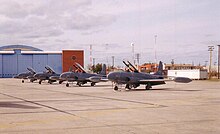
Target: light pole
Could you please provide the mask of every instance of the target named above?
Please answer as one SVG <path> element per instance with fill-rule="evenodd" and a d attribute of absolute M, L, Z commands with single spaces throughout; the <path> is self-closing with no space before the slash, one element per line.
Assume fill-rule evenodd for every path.
<path fill-rule="evenodd" d="M 220 76 L 219 77 L 219 72 L 220 60 L 220 45 L 216 45 L 218 46 L 218 80 Z"/>
<path fill-rule="evenodd" d="M 212 52 L 214 48 L 214 46 L 208 46 L 208 50 L 210 53 L 210 59 L 209 72 L 209 79 L 210 79 L 212 74 L 211 71 L 212 57 Z"/>
<path fill-rule="evenodd" d="M 155 44 L 154 48 L 155 54 L 154 52 L 155 60 L 155 65 L 157 62 L 156 49 L 157 37 L 157 35 L 154 36 L 155 40 Z"/>

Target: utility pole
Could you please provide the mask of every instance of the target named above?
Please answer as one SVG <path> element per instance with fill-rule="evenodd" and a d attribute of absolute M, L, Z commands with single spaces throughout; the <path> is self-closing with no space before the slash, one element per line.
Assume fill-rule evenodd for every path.
<path fill-rule="evenodd" d="M 132 56 L 133 64 L 135 65 L 134 50 L 134 43 L 131 43 L 132 51 Z"/>
<path fill-rule="evenodd" d="M 157 37 L 157 35 L 154 36 L 155 40 L 154 50 L 154 54 L 155 58 L 154 56 L 155 60 L 155 72 L 157 69 L 157 62 L 156 49 Z"/>
<path fill-rule="evenodd" d="M 211 77 L 212 73 L 211 69 L 212 61 L 212 52 L 214 48 L 214 46 L 208 46 L 208 50 L 210 53 L 210 59 L 209 72 L 209 80 Z"/>
<path fill-rule="evenodd" d="M 112 56 L 112 68 L 114 68 L 114 58 L 116 57 Z"/>
<path fill-rule="evenodd" d="M 95 68 L 95 58 L 93 58 L 93 65 Z"/>
<path fill-rule="evenodd" d="M 154 36 L 155 40 L 155 44 L 154 48 L 155 54 L 154 52 L 155 60 L 155 66 L 157 62 L 156 49 L 157 37 L 157 35 Z"/>
<path fill-rule="evenodd" d="M 106 56 L 107 68 L 109 66 L 108 59 L 108 48 L 109 44 L 105 44 L 106 46 L 105 47 L 106 51 L 105 54 L 106 52 Z"/>
<path fill-rule="evenodd" d="M 136 54 L 137 64 L 137 68 L 139 71 L 139 63 L 140 57 L 140 53 L 138 53 Z"/>
<path fill-rule="evenodd" d="M 90 68 L 92 65 L 92 45 L 90 45 Z"/>
<path fill-rule="evenodd" d="M 219 72 L 220 60 L 220 45 L 218 45 L 218 78 L 218 80 L 220 76 L 219 75 L 220 75 Z"/>
<path fill-rule="evenodd" d="M 138 66 L 139 65 L 140 57 L 140 53 L 137 53 L 136 56 Z"/>

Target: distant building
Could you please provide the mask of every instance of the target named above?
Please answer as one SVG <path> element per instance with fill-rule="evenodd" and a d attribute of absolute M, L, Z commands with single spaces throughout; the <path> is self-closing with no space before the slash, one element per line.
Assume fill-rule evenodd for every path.
<path fill-rule="evenodd" d="M 164 69 L 163 67 L 164 73 L 166 76 L 167 74 L 167 70 L 191 70 L 196 69 L 205 70 L 205 67 L 203 66 L 196 66 L 189 64 L 164 64 Z M 144 64 L 140 66 L 139 65 L 139 70 L 142 72 L 150 73 L 151 72 L 156 72 L 158 69 L 158 64 L 152 63 L 146 63 Z"/>
<path fill-rule="evenodd" d="M 144 64 L 139 66 L 139 70 L 142 72 L 150 73 L 151 72 L 156 72 L 158 69 L 158 64 L 152 63 L 146 63 Z"/>
<path fill-rule="evenodd" d="M 195 66 L 191 64 L 165 64 L 165 70 L 181 70 L 196 69 L 204 69 L 204 66 Z"/>
<path fill-rule="evenodd" d="M 62 70 L 65 66 L 65 68 L 69 68 L 71 67 L 73 62 L 77 61 L 78 62 L 83 66 L 84 60 L 83 50 L 69 50 L 67 51 L 72 53 L 70 55 L 66 55 L 67 50 L 61 51 L 44 51 L 40 49 L 34 47 L 23 45 L 9 45 L 7 46 L 0 47 L 0 78 L 9 78 L 14 76 L 21 72 L 25 72 L 27 71 L 27 67 L 32 67 L 35 71 L 40 72 L 44 71 L 47 65 L 51 67 L 58 73 L 62 73 Z M 78 53 L 80 51 L 81 55 L 79 57 Z M 65 54 L 64 56 L 62 55 Z"/>
<path fill-rule="evenodd" d="M 62 67 L 62 72 L 65 72 L 71 70 L 75 70 L 77 69 L 73 67 L 73 63 L 74 65 L 76 61 L 77 63 L 81 64 L 84 68 L 84 51 L 82 50 L 63 50 L 62 53 L 62 65 L 63 69 Z"/>

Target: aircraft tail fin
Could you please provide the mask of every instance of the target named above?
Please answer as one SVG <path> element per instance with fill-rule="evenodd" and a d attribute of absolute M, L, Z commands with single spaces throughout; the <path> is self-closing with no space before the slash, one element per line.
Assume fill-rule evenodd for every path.
<path fill-rule="evenodd" d="M 139 73 L 138 69 L 132 64 L 128 61 L 127 60 L 128 63 L 132 68 L 134 72 Z"/>
<path fill-rule="evenodd" d="M 54 74 L 55 72 L 51 67 L 47 65 L 46 67 L 45 65 L 45 70 L 46 68 L 49 72 Z"/>
<path fill-rule="evenodd" d="M 29 67 L 27 67 L 28 72 L 29 71 L 33 74 L 37 73 L 36 72 L 33 68 Z"/>
<path fill-rule="evenodd" d="M 163 65 L 161 61 L 159 62 L 158 71 L 153 75 L 162 75 L 163 73 Z"/>
<path fill-rule="evenodd" d="M 77 68 L 78 68 L 84 73 L 86 73 L 85 69 L 79 64 L 80 63 L 75 62 Z"/>
<path fill-rule="evenodd" d="M 131 72 L 134 70 L 128 65 L 130 64 L 127 64 L 124 60 L 123 63 L 124 63 L 127 68 L 128 66 L 128 70 L 126 71 Z"/>
<path fill-rule="evenodd" d="M 106 64 L 103 64 L 102 67 L 102 69 L 100 73 L 102 75 L 106 75 Z"/>

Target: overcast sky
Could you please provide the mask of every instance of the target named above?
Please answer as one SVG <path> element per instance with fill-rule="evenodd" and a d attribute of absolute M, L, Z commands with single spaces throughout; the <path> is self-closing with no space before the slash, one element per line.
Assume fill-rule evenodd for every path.
<path fill-rule="evenodd" d="M 19 0 L 0 0 L 0 46 L 16 44 L 25 44 L 45 50 L 54 51 L 65 49 L 81 49 L 85 50 L 85 63 L 89 64 L 89 45 L 93 43 L 93 55 L 96 63 L 101 62 L 108 62 L 111 66 L 111 57 L 115 56 L 115 65 L 122 65 L 122 60 L 132 60 L 132 52 L 131 43 L 134 43 L 134 47 L 135 53 L 140 53 L 140 63 L 155 62 L 155 49 L 156 53 L 157 61 L 161 60 L 169 64 L 173 58 L 176 63 L 188 63 L 203 64 L 209 60 L 208 45 L 215 45 L 214 54 L 214 62 L 216 62 L 217 49 L 216 45 L 220 44 L 220 0 L 108 0 Z M 156 40 L 155 44 L 155 35 L 157 35 Z"/>

